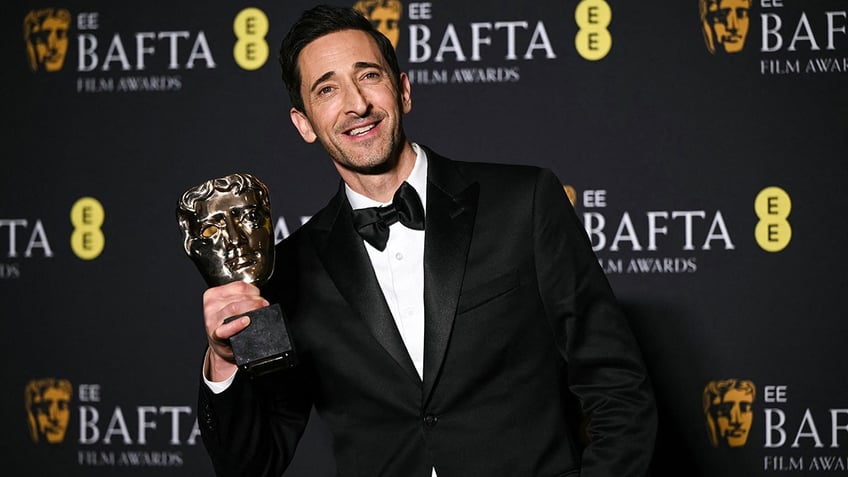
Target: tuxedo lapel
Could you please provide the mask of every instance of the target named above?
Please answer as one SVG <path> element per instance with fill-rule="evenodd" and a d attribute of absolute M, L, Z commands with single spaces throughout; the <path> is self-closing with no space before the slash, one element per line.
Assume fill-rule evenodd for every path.
<path fill-rule="evenodd" d="M 341 184 L 339 191 L 325 209 L 327 213 L 312 231 L 312 238 L 324 266 L 340 293 L 371 332 L 374 337 L 389 354 L 404 370 L 417 385 L 421 381 L 400 335 L 381 290 L 366 250 L 359 235 L 355 231 L 351 216 L 351 208 Z"/>
<path fill-rule="evenodd" d="M 476 214 L 479 191 L 479 184 L 470 182 L 459 173 L 453 163 L 428 150 L 428 183 L 425 228 L 424 275 L 424 294 L 425 324 L 423 397 L 425 406 L 441 369 L 454 321 Z"/>
<path fill-rule="evenodd" d="M 479 185 L 466 179 L 457 169 L 454 163 L 427 149 L 428 169 L 424 262 L 424 298 L 425 318 L 423 399 L 426 404 L 441 370 L 453 326 L 471 240 L 479 193 Z M 405 346 L 381 290 L 366 250 L 353 225 L 350 206 L 342 184 L 312 229 L 311 236 L 323 264 L 340 293 L 379 343 L 416 384 L 422 383 Z"/>

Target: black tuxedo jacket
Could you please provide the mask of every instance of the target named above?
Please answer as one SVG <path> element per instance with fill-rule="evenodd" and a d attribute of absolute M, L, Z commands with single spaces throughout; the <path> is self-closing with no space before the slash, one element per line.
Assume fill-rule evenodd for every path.
<path fill-rule="evenodd" d="M 424 266 L 425 341 L 423 380 L 419 378 L 384 299 L 361 238 L 355 232 L 343 187 L 311 220 L 278 245 L 274 278 L 263 289 L 263 296 L 284 306 L 300 363 L 297 368 L 254 379 L 239 372 L 231 388 L 215 396 L 201 383 L 199 402 L 201 436 L 219 475 L 280 475 L 291 458 L 313 404 L 332 431 L 338 476 L 429 477 L 433 466 L 440 477 L 643 476 L 652 456 L 656 427 L 656 413 L 651 386 L 638 346 L 590 247 L 588 239 L 557 178 L 547 170 L 529 167 L 451 161 L 427 150 L 428 165 Z M 583 412 L 571 412 L 577 402 Z"/>

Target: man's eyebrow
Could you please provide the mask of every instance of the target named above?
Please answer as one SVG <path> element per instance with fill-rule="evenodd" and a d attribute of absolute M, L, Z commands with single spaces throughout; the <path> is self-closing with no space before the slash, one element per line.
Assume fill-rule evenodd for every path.
<path fill-rule="evenodd" d="M 382 70 L 384 69 L 382 65 L 376 63 L 360 61 L 355 63 L 355 69 L 362 70 L 360 69 L 374 68 Z"/>
<path fill-rule="evenodd" d="M 313 83 L 310 88 L 309 91 L 314 91 L 318 86 L 320 84 L 336 75 L 336 71 L 328 71 L 322 75 L 314 82 Z"/>

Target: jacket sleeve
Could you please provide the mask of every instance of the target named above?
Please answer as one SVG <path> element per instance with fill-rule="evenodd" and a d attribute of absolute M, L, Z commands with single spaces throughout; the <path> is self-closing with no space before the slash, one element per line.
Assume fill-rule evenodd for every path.
<path fill-rule="evenodd" d="M 198 400 L 198 423 L 204 445 L 211 459 L 216 475 L 220 477 L 241 476 L 280 476 L 289 464 L 308 420 L 312 404 L 307 395 L 301 369 L 293 368 L 257 377 L 253 377 L 239 370 L 230 388 L 215 395 L 201 379 Z"/>
<path fill-rule="evenodd" d="M 567 386 L 579 402 L 583 416 L 587 419 L 585 437 L 588 442 L 583 452 L 581 477 L 621 477 L 646 475 L 653 455 L 657 424 L 656 405 L 652 387 L 638 344 L 591 247 L 588 237 L 565 193 L 561 183 L 551 171 L 543 170 L 537 179 L 534 203 L 534 253 L 544 305 L 560 352 L 567 364 Z"/>

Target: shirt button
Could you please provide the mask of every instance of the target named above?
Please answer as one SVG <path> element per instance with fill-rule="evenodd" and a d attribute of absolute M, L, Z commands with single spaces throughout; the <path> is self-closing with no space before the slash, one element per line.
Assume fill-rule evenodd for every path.
<path fill-rule="evenodd" d="M 439 419 L 435 416 L 431 414 L 427 414 L 424 418 L 423 422 L 426 427 L 430 428 L 434 427 L 437 423 Z"/>
<path fill-rule="evenodd" d="M 395 255 L 395 259 L 399 261 L 402 260 L 403 260 L 404 256 L 403 253 L 399 252 L 398 251 Z"/>

